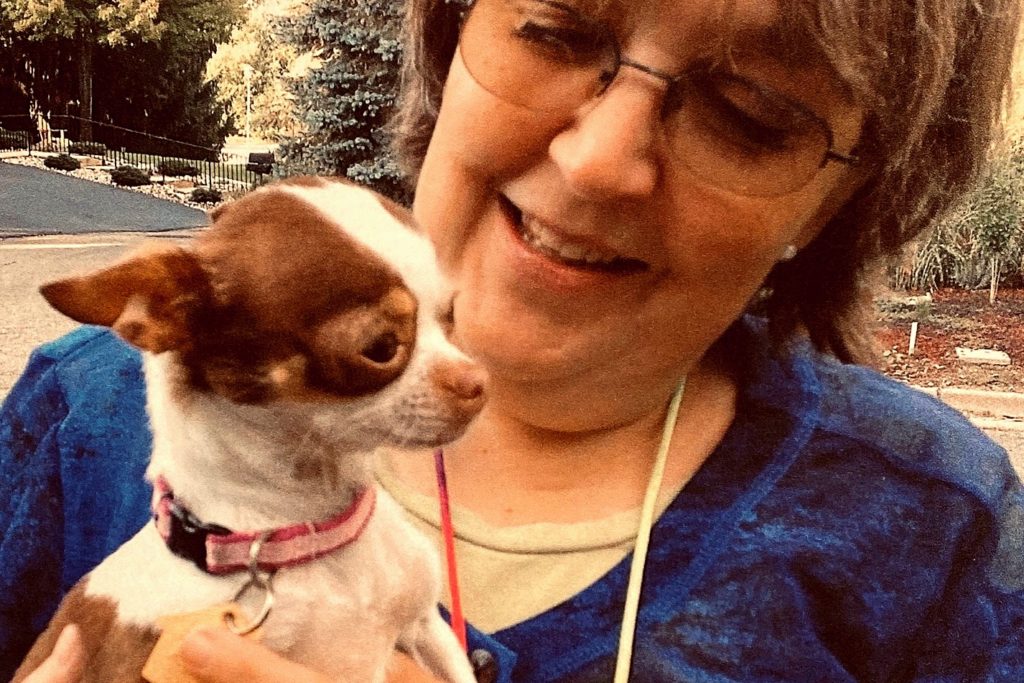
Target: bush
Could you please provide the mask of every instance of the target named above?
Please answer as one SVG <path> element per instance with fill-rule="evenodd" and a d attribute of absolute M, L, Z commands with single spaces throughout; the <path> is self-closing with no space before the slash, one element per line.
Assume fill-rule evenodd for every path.
<path fill-rule="evenodd" d="M 182 160 L 174 159 L 162 159 L 157 166 L 157 170 L 161 175 L 174 177 L 199 175 L 200 171 L 197 167 Z"/>
<path fill-rule="evenodd" d="M 67 154 L 62 154 L 45 158 L 44 165 L 49 168 L 67 171 L 71 171 L 78 170 L 81 165 L 79 161 Z"/>
<path fill-rule="evenodd" d="M 107 153 L 107 148 L 105 144 L 97 142 L 86 141 L 88 142 L 74 142 L 69 145 L 69 152 L 75 154 L 97 156 L 103 156 Z"/>
<path fill-rule="evenodd" d="M 116 168 L 110 172 L 111 179 L 116 185 L 132 187 L 150 184 L 149 174 L 133 166 L 124 165 Z"/>
<path fill-rule="evenodd" d="M 192 192 L 190 196 L 190 201 L 197 203 L 216 203 L 222 201 L 223 197 L 221 191 L 215 188 L 203 187 L 197 187 Z"/>
<path fill-rule="evenodd" d="M 24 131 L 7 131 L 0 128 L 0 149 L 23 149 L 27 148 L 30 137 L 28 133 Z"/>
<path fill-rule="evenodd" d="M 1019 140 L 1009 153 L 993 161 L 987 174 L 974 191 L 933 225 L 910 249 L 904 261 L 890 272 L 890 284 L 894 287 L 927 290 L 945 286 L 957 286 L 970 289 L 990 285 L 993 292 L 1000 279 L 1010 282 L 1024 275 L 1024 140 Z"/>

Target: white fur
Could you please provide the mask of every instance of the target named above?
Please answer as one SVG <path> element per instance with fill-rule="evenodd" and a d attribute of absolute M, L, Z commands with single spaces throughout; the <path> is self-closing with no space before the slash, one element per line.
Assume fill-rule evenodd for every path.
<path fill-rule="evenodd" d="M 175 353 L 145 356 L 149 410 L 154 434 L 154 448 L 148 477 L 165 476 L 179 501 L 201 519 L 239 530 L 265 529 L 329 517 L 348 505 L 360 487 L 372 485 L 372 450 L 377 444 L 443 436 L 449 427 L 445 408 L 427 383 L 429 366 L 440 359 L 465 359 L 445 338 L 436 315 L 448 295 L 427 239 L 401 225 L 367 191 L 333 183 L 323 189 L 282 186 L 320 209 L 330 220 L 390 263 L 419 300 L 417 344 L 404 375 L 374 395 L 327 404 L 281 402 L 263 406 L 238 405 L 211 393 L 183 395 L 175 382 Z M 360 540 L 314 562 L 278 571 L 273 581 L 277 602 L 264 628 L 263 642 L 289 657 L 346 681 L 381 681 L 395 644 L 418 657 L 443 679 L 457 683 L 475 681 L 466 657 L 436 611 L 441 579 L 436 551 L 407 523 L 400 508 L 384 491 L 378 491 L 377 507 Z M 165 614 L 196 610 L 231 599 L 247 579 L 245 572 L 222 577 L 210 576 L 169 552 L 151 522 L 89 575 L 88 594 L 115 599 L 120 621 L 146 626 Z M 313 481 L 295 479 L 295 463 L 302 458 L 322 464 L 325 476 Z"/>

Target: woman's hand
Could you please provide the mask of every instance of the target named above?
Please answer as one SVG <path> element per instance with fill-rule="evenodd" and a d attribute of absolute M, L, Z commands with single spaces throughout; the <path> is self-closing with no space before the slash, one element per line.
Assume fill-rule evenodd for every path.
<path fill-rule="evenodd" d="M 77 683 L 81 678 L 84 672 L 86 658 L 80 634 L 76 626 L 72 624 L 63 629 L 51 653 L 37 669 L 24 679 L 22 683 Z"/>
<path fill-rule="evenodd" d="M 329 679 L 323 675 L 287 660 L 263 646 L 222 629 L 201 628 L 191 633 L 183 642 L 180 651 L 182 660 L 189 672 L 202 683 L 329 683 Z M 396 654 L 388 673 L 388 683 L 438 683 L 436 679 L 426 672 L 405 655 Z M 30 683 L 50 683 L 48 679 Z"/>
<path fill-rule="evenodd" d="M 222 629 L 198 629 L 185 639 L 181 647 L 180 655 L 189 672 L 203 683 L 330 683 L 327 677 L 287 660 L 266 648 Z M 86 658 L 78 628 L 73 624 L 64 628 L 51 654 L 37 669 L 24 679 L 23 683 L 79 683 L 84 672 Z M 397 652 L 388 671 L 388 683 L 437 683 L 437 679 L 422 669 L 408 657 Z"/>

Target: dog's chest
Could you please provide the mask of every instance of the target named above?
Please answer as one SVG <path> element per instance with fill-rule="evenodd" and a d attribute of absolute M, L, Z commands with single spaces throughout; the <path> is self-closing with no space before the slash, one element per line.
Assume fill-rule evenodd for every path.
<path fill-rule="evenodd" d="M 385 492 L 379 492 L 376 508 L 360 539 L 324 557 L 299 566 L 278 570 L 272 579 L 275 603 L 263 629 L 263 643 L 282 654 L 333 675 L 355 676 L 349 680 L 375 680 L 380 664 L 387 661 L 400 633 L 417 619 L 436 608 L 440 587 L 440 569 L 432 546 L 405 520 L 397 504 Z M 89 574 L 87 595 L 110 598 L 118 605 L 118 622 L 149 627 L 161 616 L 198 610 L 232 600 L 247 580 L 246 572 L 217 577 L 202 572 L 191 563 L 170 553 L 151 523 Z M 245 608 L 256 613 L 264 596 L 258 590 L 246 592 Z"/>

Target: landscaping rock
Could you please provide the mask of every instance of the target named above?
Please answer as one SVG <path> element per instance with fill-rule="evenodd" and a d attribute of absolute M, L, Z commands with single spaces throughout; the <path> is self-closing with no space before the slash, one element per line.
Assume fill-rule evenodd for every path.
<path fill-rule="evenodd" d="M 1002 351 L 987 349 L 972 349 L 964 347 L 956 347 L 955 350 L 957 360 L 964 363 L 983 365 L 996 365 L 1003 366 L 1010 365 L 1010 359 L 1009 355 Z"/>
<path fill-rule="evenodd" d="M 72 155 L 75 159 L 79 161 L 81 168 L 88 168 L 99 167 L 103 165 L 103 160 L 92 157 L 76 155 Z"/>

